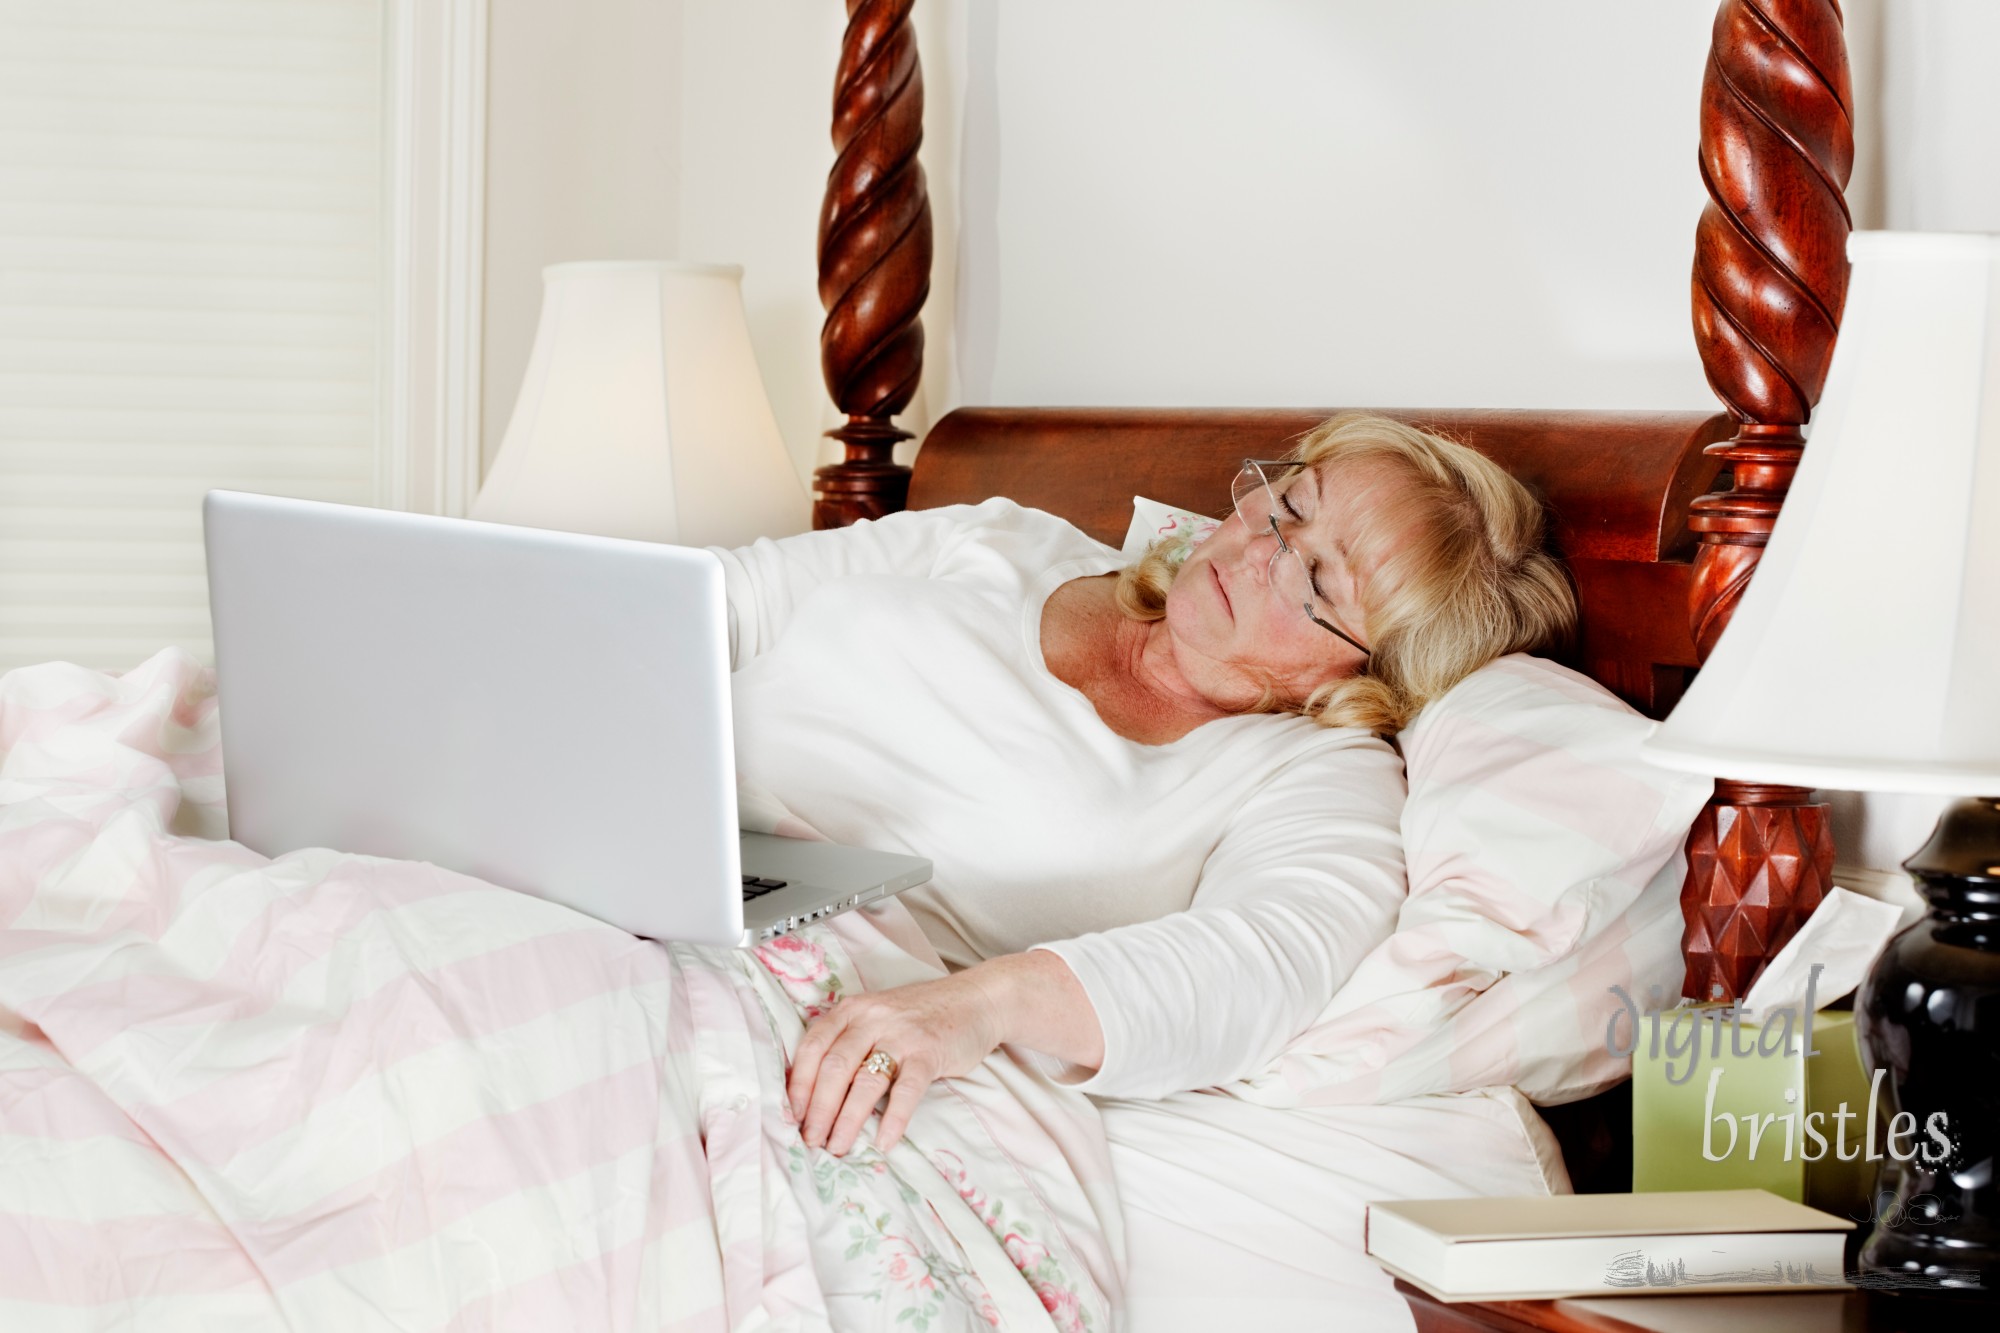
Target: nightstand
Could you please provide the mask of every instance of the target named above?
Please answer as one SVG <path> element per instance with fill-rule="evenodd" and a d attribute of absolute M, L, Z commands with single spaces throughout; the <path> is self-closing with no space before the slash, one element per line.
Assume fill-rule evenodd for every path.
<path fill-rule="evenodd" d="M 1398 1280 L 1397 1289 L 1408 1301 L 1419 1333 L 1733 1333 L 1754 1329 L 1758 1333 L 1958 1333 L 1995 1327 L 2000 1305 L 1957 1298 L 1904 1293 L 1831 1292 L 1810 1294 L 1637 1296 L 1521 1302 L 1446 1304 Z"/>

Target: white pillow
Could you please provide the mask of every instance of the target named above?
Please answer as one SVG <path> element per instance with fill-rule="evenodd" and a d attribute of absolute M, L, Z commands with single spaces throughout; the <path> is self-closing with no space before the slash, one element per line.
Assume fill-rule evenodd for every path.
<path fill-rule="evenodd" d="M 1238 1095 L 1281 1104 L 1368 1102 L 1510 1084 L 1543 1105 L 1573 1100 L 1611 1086 L 1629 1073 L 1629 1062 L 1610 1055 L 1604 1037 L 1616 984 L 1637 998 L 1659 985 L 1671 1003 L 1681 978 L 1679 894 L 1687 829 L 1711 793 L 1711 781 L 1655 767 L 1638 750 L 1654 724 L 1586 677 L 1542 659 L 1516 653 L 1487 665 L 1429 705 L 1400 737 L 1410 789 L 1401 821 L 1411 887 L 1394 934 L 1366 958 L 1314 1026 L 1292 1043 L 1270 1071 L 1246 1082 Z"/>
<path fill-rule="evenodd" d="M 1426 709 L 1401 736 L 1411 786 L 1402 821 L 1412 890 L 1398 926 L 1450 939 L 1473 968 L 1494 971 L 1496 982 L 1454 1021 L 1456 1076 L 1510 1082 L 1544 1105 L 1571 1100 L 1611 1086 L 1629 1073 L 1629 1063 L 1606 1050 L 1604 1023 L 1617 1005 L 1612 984 L 1639 998 L 1657 985 L 1671 1003 L 1683 980 L 1681 892 L 1686 833 L 1713 791 L 1712 779 L 1662 769 L 1639 750 L 1656 725 L 1588 677 L 1543 659 L 1517 654 L 1494 661 Z"/>
<path fill-rule="evenodd" d="M 1185 558 L 1185 552 L 1213 533 L 1220 525 L 1221 521 L 1135 495 L 1133 516 L 1120 551 L 1131 562 L 1143 557 L 1157 542 L 1173 540 L 1184 544 L 1179 547 L 1181 558 Z"/>

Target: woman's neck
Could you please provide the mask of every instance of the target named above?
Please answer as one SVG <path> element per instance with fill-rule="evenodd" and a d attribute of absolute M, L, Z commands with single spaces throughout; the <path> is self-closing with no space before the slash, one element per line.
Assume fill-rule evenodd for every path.
<path fill-rule="evenodd" d="M 1086 696 L 1107 726 L 1120 735 L 1143 744 L 1163 744 L 1176 740 L 1204 723 L 1231 715 L 1194 691 L 1179 671 L 1164 622 L 1139 621 L 1125 614 L 1115 601 L 1115 576 L 1075 579 L 1059 587 L 1043 609 L 1041 635 L 1044 659 L 1051 673 Z"/>

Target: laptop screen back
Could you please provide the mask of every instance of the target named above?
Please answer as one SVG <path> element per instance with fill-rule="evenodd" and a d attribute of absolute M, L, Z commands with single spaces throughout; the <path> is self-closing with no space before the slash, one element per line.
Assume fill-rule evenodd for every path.
<path fill-rule="evenodd" d="M 311 846 L 428 862 L 557 901 L 651 938 L 732 938 L 742 927 L 723 583 L 719 561 L 703 550 L 221 491 L 209 493 L 204 512 L 231 837 L 269 856 Z"/>

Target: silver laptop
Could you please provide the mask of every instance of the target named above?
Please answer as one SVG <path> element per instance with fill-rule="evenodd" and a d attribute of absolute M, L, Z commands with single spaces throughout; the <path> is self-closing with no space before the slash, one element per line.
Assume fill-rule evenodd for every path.
<path fill-rule="evenodd" d="M 215 490 L 203 509 L 231 837 L 270 857 L 310 846 L 428 862 L 556 901 L 647 938 L 745 946 L 929 880 L 927 859 L 738 831 L 723 573 L 713 554 L 697 549 Z"/>

